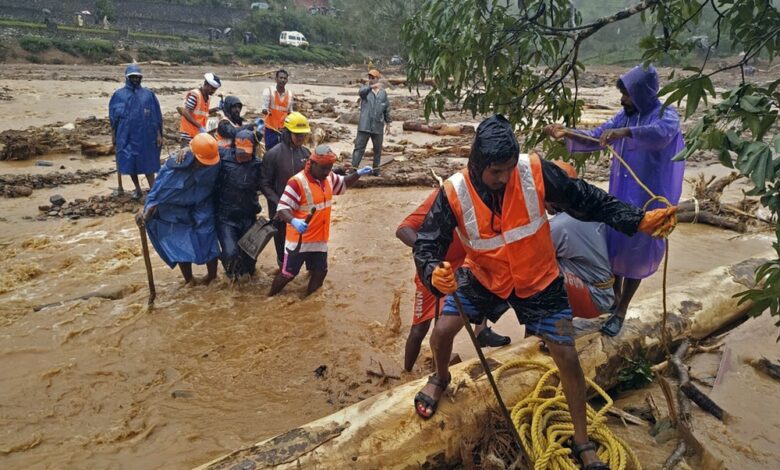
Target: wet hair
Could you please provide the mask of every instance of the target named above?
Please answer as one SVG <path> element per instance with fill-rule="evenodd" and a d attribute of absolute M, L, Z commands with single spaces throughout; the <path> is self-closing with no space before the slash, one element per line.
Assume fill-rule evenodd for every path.
<path fill-rule="evenodd" d="M 477 179 L 481 179 L 482 172 L 491 165 L 503 163 L 518 157 L 519 153 L 519 145 L 513 131 L 511 123 L 502 115 L 496 114 L 482 121 L 478 127 L 469 158 L 468 165 L 469 170 Z"/>
<path fill-rule="evenodd" d="M 280 69 L 275 72 L 275 78 L 279 79 L 279 75 L 283 73 L 289 77 L 289 73 L 284 69 Z"/>
<path fill-rule="evenodd" d="M 628 91 L 623 82 L 622 79 L 618 78 L 616 82 L 616 86 L 621 93 L 628 94 Z"/>

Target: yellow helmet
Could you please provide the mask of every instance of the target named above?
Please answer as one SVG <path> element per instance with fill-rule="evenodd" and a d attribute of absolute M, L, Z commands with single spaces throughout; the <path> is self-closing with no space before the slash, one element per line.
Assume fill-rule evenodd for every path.
<path fill-rule="evenodd" d="M 284 123 L 284 127 L 293 133 L 300 134 L 310 133 L 311 131 L 307 118 L 299 112 L 293 112 L 286 116 Z"/>

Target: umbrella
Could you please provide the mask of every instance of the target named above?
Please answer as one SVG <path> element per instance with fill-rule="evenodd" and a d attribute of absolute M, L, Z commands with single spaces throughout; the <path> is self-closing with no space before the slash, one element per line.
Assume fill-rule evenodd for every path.
<path fill-rule="evenodd" d="M 91 12 L 87 10 L 84 10 L 80 12 L 80 14 L 85 15 L 91 15 Z"/>

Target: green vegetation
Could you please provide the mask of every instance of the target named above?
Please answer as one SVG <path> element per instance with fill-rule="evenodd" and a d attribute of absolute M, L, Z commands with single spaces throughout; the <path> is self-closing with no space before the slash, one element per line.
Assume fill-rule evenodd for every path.
<path fill-rule="evenodd" d="M 318 64 L 324 64 L 343 65 L 356 62 L 360 60 L 360 56 L 355 54 L 349 53 L 341 49 L 333 47 L 321 47 L 313 46 L 307 49 L 269 45 L 244 45 L 238 47 L 236 53 L 237 56 L 256 64 L 271 62 L 308 62 Z"/>
<path fill-rule="evenodd" d="M 505 0 L 428 0 L 404 27 L 403 36 L 409 52 L 408 76 L 410 87 L 432 78 L 436 84 L 424 100 L 425 115 L 443 112 L 446 101 L 459 102 L 472 113 L 503 112 L 525 136 L 525 147 L 544 146 L 548 158 L 567 157 L 563 144 L 544 138 L 543 126 L 560 121 L 571 128 L 581 119 L 583 102 L 578 96 L 577 78 L 585 69 L 583 50 L 593 46 L 597 34 L 608 27 L 626 27 L 646 63 L 689 63 L 688 67 L 675 71 L 659 94 L 666 97 L 666 105 L 685 102 L 685 118 L 691 118 L 700 107 L 705 107 L 705 115 L 686 136 L 687 147 L 677 158 L 686 158 L 702 148 L 717 151 L 723 164 L 750 178 L 754 186 L 748 194 L 761 197 L 761 203 L 776 215 L 780 209 L 780 138 L 769 131 L 778 125 L 780 110 L 780 78 L 749 74 L 750 61 L 760 57 L 774 58 L 780 51 L 780 12 L 776 2 L 756 0 L 655 0 L 612 2 L 579 1 L 580 6 L 598 7 L 591 22 L 568 0 L 526 0 L 520 9 Z M 741 301 L 754 301 L 752 313 L 758 315 L 767 309 L 780 320 L 780 226 L 776 226 L 776 257 L 755 272 L 761 287 L 740 293 Z M 720 94 L 721 104 L 709 107 L 708 98 L 718 97 L 710 77 L 727 70 L 742 70 L 741 84 Z M 727 59 L 713 69 L 715 53 L 726 54 L 732 51 L 745 51 L 739 57 Z M 642 28 L 631 27 L 639 18 Z M 589 157 L 576 156 L 577 164 Z M 631 10 L 621 8 L 630 3 Z M 619 40 L 621 48 L 627 41 Z"/>
<path fill-rule="evenodd" d="M 653 381 L 652 364 L 646 357 L 646 353 L 643 349 L 639 349 L 635 358 L 625 358 L 627 362 L 627 366 L 620 371 L 617 379 L 618 383 L 618 390 L 623 391 L 642 388 Z"/>
<path fill-rule="evenodd" d="M 25 36 L 19 40 L 20 47 L 29 52 L 36 54 L 43 52 L 54 47 L 73 56 L 80 56 L 95 61 L 107 58 L 113 55 L 115 51 L 113 43 L 109 41 L 97 39 L 85 39 L 69 40 L 59 39 L 51 40 L 46 38 L 34 36 Z M 40 58 L 37 58 L 36 63 L 40 63 Z"/>
<path fill-rule="evenodd" d="M 42 37 L 32 36 L 25 36 L 20 39 L 19 42 L 20 47 L 26 51 L 33 53 L 39 53 L 47 50 L 52 47 L 52 41 L 48 39 Z"/>

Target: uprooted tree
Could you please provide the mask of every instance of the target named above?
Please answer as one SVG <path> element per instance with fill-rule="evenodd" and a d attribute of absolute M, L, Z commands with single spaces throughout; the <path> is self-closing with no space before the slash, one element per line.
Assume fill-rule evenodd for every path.
<path fill-rule="evenodd" d="M 685 118 L 692 116 L 700 106 L 707 106 L 702 119 L 686 134 L 686 147 L 677 158 L 687 158 L 699 149 L 714 150 L 722 163 L 749 178 L 755 186 L 748 194 L 760 197 L 761 203 L 776 215 L 780 209 L 780 138 L 776 125 L 780 106 L 780 79 L 761 80 L 750 63 L 759 57 L 771 60 L 780 49 L 780 10 L 771 0 L 648 0 L 622 3 L 626 7 L 586 23 L 577 5 L 586 3 L 568 0 L 460 0 L 430 0 L 404 25 L 403 37 L 410 55 L 407 71 L 409 87 L 431 80 L 434 84 L 424 101 L 425 115 L 442 114 L 447 101 L 458 102 L 474 115 L 495 112 L 505 114 L 524 136 L 527 149 L 541 144 L 549 156 L 564 156 L 565 150 L 561 144 L 545 139 L 542 129 L 546 124 L 560 122 L 574 128 L 582 115 L 583 100 L 578 97 L 578 79 L 586 69 L 579 55 L 598 31 L 614 23 L 635 21 L 638 15 L 647 34 L 637 40 L 645 63 L 666 61 L 684 66 L 673 71 L 659 95 L 666 96 L 665 105 L 678 104 L 685 100 Z M 757 315 L 767 309 L 780 318 L 780 228 L 776 228 L 778 258 L 765 263 L 755 273 L 761 287 L 741 293 L 742 301 L 754 301 L 753 314 Z M 710 77 L 728 70 L 740 70 L 743 76 L 739 85 L 717 96 Z M 727 65 L 712 68 L 710 57 L 728 51 L 733 58 Z M 694 27 L 707 32 L 705 40 L 692 34 Z M 599 154 L 574 157 L 579 164 Z M 710 107 L 708 97 L 719 101 Z M 770 142 L 772 127 L 777 135 Z"/>

